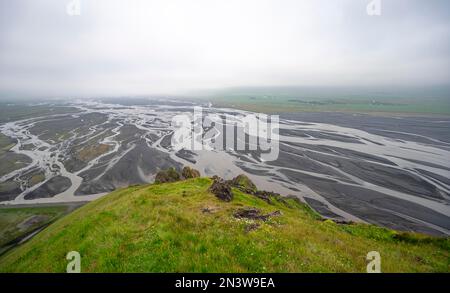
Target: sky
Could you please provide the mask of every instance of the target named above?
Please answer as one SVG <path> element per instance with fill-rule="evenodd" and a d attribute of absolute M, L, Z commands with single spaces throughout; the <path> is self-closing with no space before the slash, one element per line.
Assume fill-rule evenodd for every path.
<path fill-rule="evenodd" d="M 449 86 L 450 52 L 450 0 L 375 0 L 381 3 L 380 15 L 368 15 L 367 6 L 372 0 L 159 0 L 1 0 L 0 5 L 0 96 L 54 97 L 113 96 L 157 94 L 181 94 L 199 90 L 211 90 L 230 87 L 249 86 L 314 86 L 377 87 L 382 88 L 416 86 Z"/>

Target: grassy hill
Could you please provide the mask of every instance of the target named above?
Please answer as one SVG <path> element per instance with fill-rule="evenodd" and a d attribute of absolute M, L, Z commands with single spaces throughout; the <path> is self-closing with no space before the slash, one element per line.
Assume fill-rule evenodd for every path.
<path fill-rule="evenodd" d="M 52 205 L 35 207 L 21 206 L 0 206 L 0 255 L 1 255 L 14 246 L 29 234 L 41 229 L 66 214 L 71 212 L 80 205 L 75 203 L 76 204 L 64 205 Z"/>
<path fill-rule="evenodd" d="M 322 220 L 306 206 L 293 199 L 279 200 L 272 198 L 271 203 L 233 188 L 234 198 L 231 202 L 221 201 L 207 190 L 213 182 L 208 178 L 198 178 L 179 182 L 130 187 L 116 191 L 79 209 L 55 222 L 29 241 L 4 255 L 0 259 L 0 272 L 64 272 L 67 264 L 66 254 L 73 249 L 81 254 L 81 272 L 365 272 L 367 264 L 365 258 L 370 250 L 380 251 L 382 272 L 449 272 L 450 239 L 434 238 L 414 234 L 400 233 L 370 225 L 358 224 L 344 225 Z M 265 214 L 277 211 L 268 220 L 235 218 L 235 212 L 245 207 L 259 208 Z"/>

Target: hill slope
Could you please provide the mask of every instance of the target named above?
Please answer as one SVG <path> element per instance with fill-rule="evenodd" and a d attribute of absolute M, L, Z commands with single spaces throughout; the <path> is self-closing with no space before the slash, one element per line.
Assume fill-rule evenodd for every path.
<path fill-rule="evenodd" d="M 280 200 L 272 199 L 271 203 L 234 189 L 234 199 L 230 202 L 222 202 L 207 190 L 213 181 L 208 178 L 199 178 L 173 183 L 131 187 L 116 191 L 77 210 L 54 223 L 28 242 L 0 258 L 0 272 L 64 272 L 68 261 L 64 258 L 68 252 L 74 250 L 81 253 L 81 272 L 349 272 L 366 272 L 366 254 L 373 250 L 379 251 L 382 257 L 381 264 L 383 272 L 449 271 L 449 240 L 395 232 L 374 226 L 361 224 L 339 225 L 329 221 L 322 221 L 304 205 L 292 199 Z M 235 218 L 235 212 L 244 207 L 259 208 L 265 214 L 280 210 L 266 221 Z"/>

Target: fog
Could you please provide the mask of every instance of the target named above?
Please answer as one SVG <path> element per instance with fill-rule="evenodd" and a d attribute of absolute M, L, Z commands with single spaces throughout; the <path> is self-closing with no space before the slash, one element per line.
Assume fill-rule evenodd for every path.
<path fill-rule="evenodd" d="M 444 0 L 381 0 L 381 15 L 369 16 L 365 8 L 372 0 L 316 0 L 306 1 L 226 0 L 155 1 L 133 0 L 79 0 L 80 10 L 67 10 L 67 5 L 74 0 L 5 0 L 0 2 L 0 96 L 78 96 L 164 94 L 183 94 L 195 91 L 244 86 L 312 86 L 389 88 L 415 86 L 431 87 L 449 85 L 450 3 Z"/>

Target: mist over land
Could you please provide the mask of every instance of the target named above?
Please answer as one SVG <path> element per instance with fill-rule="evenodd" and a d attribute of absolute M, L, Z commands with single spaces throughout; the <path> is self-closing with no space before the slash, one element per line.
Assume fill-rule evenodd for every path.
<path fill-rule="evenodd" d="M 365 88 L 380 93 L 395 93 L 401 88 L 410 95 L 420 92 L 426 96 L 431 93 L 427 90 L 415 90 L 437 87 L 449 87 L 449 2 L 444 0 L 426 1 L 414 0 L 382 1 L 381 16 L 368 16 L 366 7 L 369 0 L 309 1 L 286 0 L 280 1 L 222 1 L 218 0 L 174 1 L 81 1 L 79 15 L 68 14 L 66 10 L 67 1 L 44 0 L 40 1 L 3 1 L 0 5 L 0 97 L 82 97 L 160 95 L 184 95 L 190 92 L 213 91 L 224 88 L 245 87 L 289 86 L 349 89 L 351 93 Z M 365 90 L 362 94 L 373 94 Z"/>

